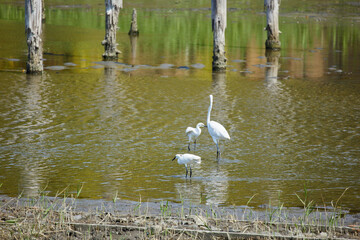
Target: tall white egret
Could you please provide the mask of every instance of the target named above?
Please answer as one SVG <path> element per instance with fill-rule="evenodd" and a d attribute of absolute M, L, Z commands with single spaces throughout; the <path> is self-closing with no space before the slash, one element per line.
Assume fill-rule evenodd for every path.
<path fill-rule="evenodd" d="M 194 151 L 196 147 L 196 139 L 200 136 L 201 132 L 201 127 L 207 127 L 202 123 L 198 123 L 196 126 L 196 128 L 191 127 L 187 127 L 186 131 L 185 132 L 189 139 L 188 147 L 188 151 L 190 151 L 190 144 L 193 139 L 194 139 Z"/>
<path fill-rule="evenodd" d="M 176 159 L 177 159 L 178 164 L 184 164 L 186 169 L 186 177 L 187 179 L 188 171 L 188 166 L 189 164 L 190 172 L 190 177 L 191 179 L 192 173 L 191 164 L 196 163 L 200 164 L 201 162 L 201 157 L 197 156 L 198 155 L 188 154 L 176 154 L 176 155 L 172 160 L 172 161 Z"/>
<path fill-rule="evenodd" d="M 213 97 L 214 96 L 210 95 L 210 105 L 208 109 L 207 120 L 207 125 L 208 131 L 211 136 L 217 147 L 217 158 L 221 154 L 219 146 L 219 141 L 222 140 L 229 139 L 230 141 L 230 137 L 227 131 L 224 127 L 224 126 L 219 123 L 215 121 L 211 121 L 210 118 L 213 102 Z"/>

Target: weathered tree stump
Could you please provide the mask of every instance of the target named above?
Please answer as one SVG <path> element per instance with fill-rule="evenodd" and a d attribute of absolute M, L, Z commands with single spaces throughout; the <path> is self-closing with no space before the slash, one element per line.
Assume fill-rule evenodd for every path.
<path fill-rule="evenodd" d="M 42 73 L 43 69 L 43 64 L 42 60 L 43 52 L 41 36 L 42 28 L 42 0 L 25 0 L 25 30 L 27 37 L 28 53 L 28 57 L 26 69 L 26 73 Z"/>
<path fill-rule="evenodd" d="M 264 0 L 264 7 L 266 10 L 267 21 L 267 25 L 265 29 L 267 32 L 267 39 L 265 43 L 266 48 L 269 49 L 275 50 L 279 50 L 281 46 L 281 43 L 279 37 L 279 33 L 281 33 L 279 30 L 279 20 L 278 22 L 279 14 L 279 8 L 281 0 Z"/>
<path fill-rule="evenodd" d="M 227 60 L 225 54 L 225 33 L 227 18 L 227 0 L 211 0 L 211 9 L 212 13 L 211 16 L 212 20 L 213 42 L 213 56 L 212 69 L 216 71 L 222 70 L 226 70 Z"/>
<path fill-rule="evenodd" d="M 123 8 L 123 1 L 121 0 L 105 0 L 106 10 L 106 29 L 105 38 L 102 42 L 102 45 L 104 45 L 105 51 L 103 55 L 103 59 L 106 60 L 115 60 L 118 58 L 118 54 L 121 53 L 117 48 L 116 38 L 116 34 L 118 27 L 118 18 L 120 10 L 121 9 Z"/>
<path fill-rule="evenodd" d="M 130 29 L 128 35 L 134 36 L 138 36 L 139 34 L 138 28 L 137 25 L 137 13 L 135 8 L 134 7 L 132 15 L 132 19 Z"/>

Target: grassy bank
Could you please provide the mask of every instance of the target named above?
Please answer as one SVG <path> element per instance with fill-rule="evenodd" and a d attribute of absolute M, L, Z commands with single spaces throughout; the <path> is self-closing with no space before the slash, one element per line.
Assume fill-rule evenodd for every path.
<path fill-rule="evenodd" d="M 303 205 L 303 209 L 295 211 L 285 208 L 282 204 L 275 206 L 268 205 L 264 211 L 257 211 L 247 206 L 236 212 L 234 209 L 209 206 L 187 206 L 183 203 L 175 204 L 167 202 L 151 203 L 145 203 L 141 202 L 129 204 L 116 198 L 116 193 L 112 202 L 104 202 L 91 205 L 91 201 L 84 201 L 77 199 L 81 190 L 77 193 L 71 195 L 61 192 L 55 197 L 48 197 L 44 195 L 32 199 L 2 197 L 0 204 L 0 239 L 137 239 L 271 239 L 360 239 L 360 227 L 356 225 L 344 226 L 344 212 L 338 205 L 340 198 L 332 203 L 331 211 L 326 208 L 321 209 L 307 199 L 306 190 L 304 196 L 298 196 L 299 200 Z"/>

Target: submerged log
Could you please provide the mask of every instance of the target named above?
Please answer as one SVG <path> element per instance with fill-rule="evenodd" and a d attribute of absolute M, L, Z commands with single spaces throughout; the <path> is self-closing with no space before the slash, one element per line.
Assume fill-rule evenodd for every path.
<path fill-rule="evenodd" d="M 42 63 L 43 52 L 41 36 L 42 28 L 42 0 L 25 0 L 25 30 L 27 37 L 28 53 L 28 57 L 26 69 L 26 73 L 41 73 L 43 70 L 43 61 Z"/>
<path fill-rule="evenodd" d="M 132 15 L 132 19 L 130 29 L 128 35 L 134 36 L 138 36 L 139 34 L 138 28 L 137 25 L 137 13 L 135 8 L 134 7 Z"/>
<path fill-rule="evenodd" d="M 278 50 L 280 49 L 281 45 L 281 43 L 279 37 L 279 33 L 281 33 L 279 30 L 279 20 L 278 22 L 279 15 L 279 11 L 280 1 L 282 0 L 264 0 L 264 6 L 266 10 L 267 21 L 267 25 L 265 29 L 267 32 L 267 39 L 265 43 L 267 49 Z"/>
<path fill-rule="evenodd" d="M 116 38 L 116 34 L 118 27 L 118 18 L 120 10 L 123 6 L 123 1 L 121 0 L 105 0 L 106 10 L 106 29 L 105 38 L 102 42 L 102 45 L 104 45 L 105 51 L 103 55 L 103 59 L 106 60 L 113 60 L 117 59 L 119 53 L 121 53 L 117 48 Z"/>
<path fill-rule="evenodd" d="M 225 56 L 225 33 L 227 18 L 227 0 L 211 0 L 211 11 L 213 38 L 213 56 L 212 69 L 217 71 L 218 70 L 225 70 L 226 66 L 227 60 Z"/>

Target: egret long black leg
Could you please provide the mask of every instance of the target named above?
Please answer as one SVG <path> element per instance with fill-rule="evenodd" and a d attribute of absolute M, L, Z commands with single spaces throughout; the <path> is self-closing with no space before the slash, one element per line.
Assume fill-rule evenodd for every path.
<path fill-rule="evenodd" d="M 187 166 L 185 164 L 186 172 L 186 177 L 187 179 L 188 171 Z"/>
<path fill-rule="evenodd" d="M 190 166 L 190 179 L 192 175 L 192 170 L 190 165 L 189 168 Z"/>
<path fill-rule="evenodd" d="M 190 140 L 188 146 L 188 151 L 190 151 Z"/>
<path fill-rule="evenodd" d="M 194 142 L 194 152 L 196 149 L 196 139 Z"/>
<path fill-rule="evenodd" d="M 217 148 L 217 157 L 219 158 L 221 154 L 219 146 L 219 139 L 216 144 Z"/>

